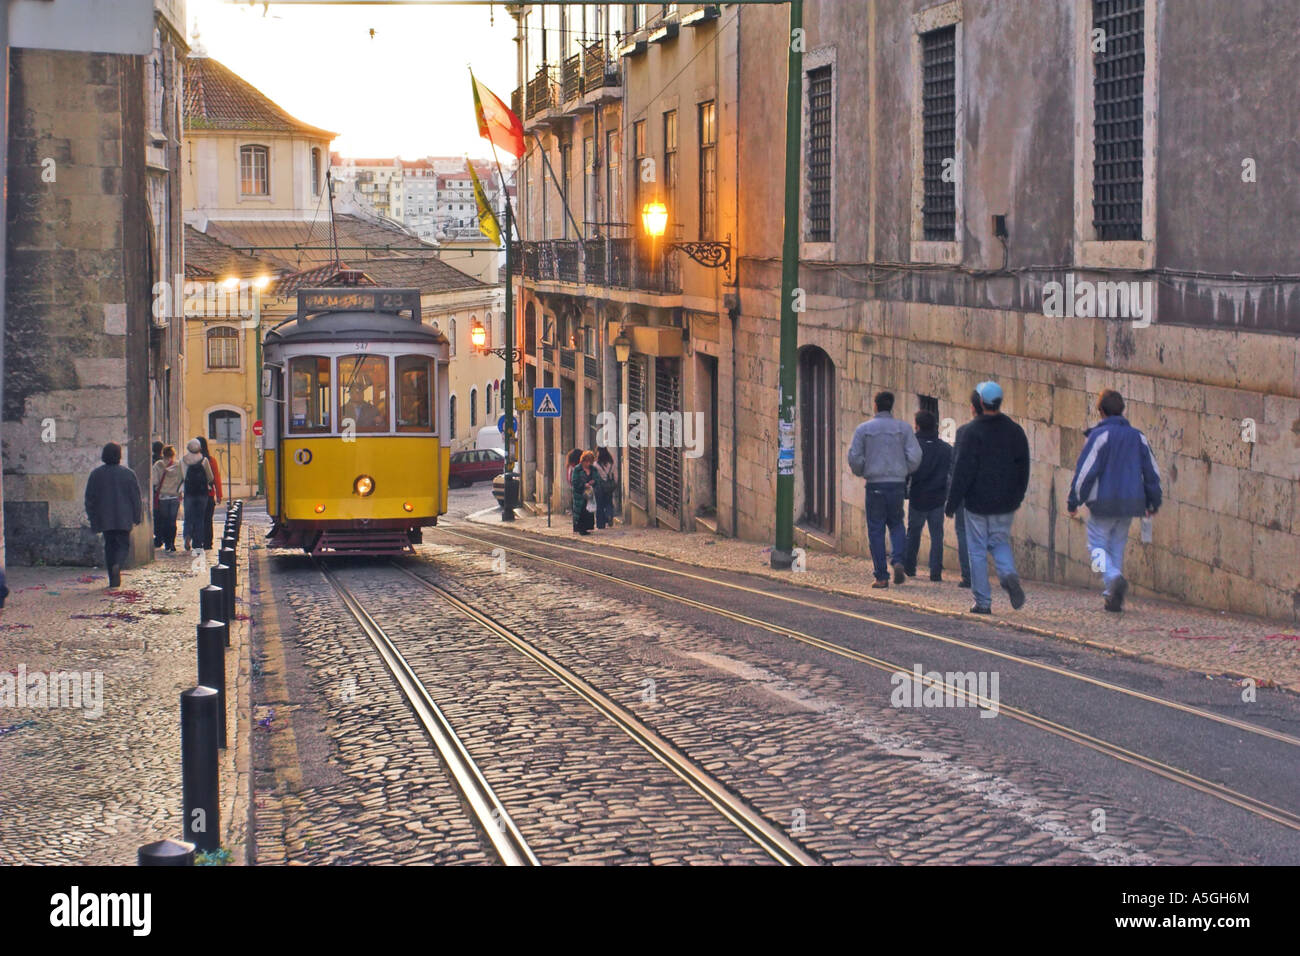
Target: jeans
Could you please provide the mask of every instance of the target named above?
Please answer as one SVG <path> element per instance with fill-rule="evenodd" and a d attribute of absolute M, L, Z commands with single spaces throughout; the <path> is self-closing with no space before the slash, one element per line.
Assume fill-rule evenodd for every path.
<path fill-rule="evenodd" d="M 191 549 L 200 549 L 204 546 L 203 531 L 204 524 L 207 518 L 207 503 L 213 499 L 205 495 L 203 496 L 185 495 L 184 502 L 183 537 Z"/>
<path fill-rule="evenodd" d="M 180 501 L 178 497 L 165 497 L 159 499 L 159 506 L 155 513 L 155 541 L 170 551 L 175 551 L 176 524 Z"/>
<path fill-rule="evenodd" d="M 1009 534 L 1015 513 L 984 515 L 967 512 L 966 517 L 972 589 L 976 606 L 991 607 L 991 591 L 988 579 L 988 555 L 992 553 L 999 581 L 1016 572 Z"/>
<path fill-rule="evenodd" d="M 967 582 L 971 580 L 969 553 L 967 539 L 966 512 L 964 507 L 959 507 L 955 513 L 955 524 L 961 579 Z"/>
<path fill-rule="evenodd" d="M 130 532 L 126 530 L 107 530 L 103 532 L 104 541 L 105 563 L 106 569 L 124 566 L 129 554 L 129 540 Z"/>
<path fill-rule="evenodd" d="M 1109 596 L 1112 583 L 1122 575 L 1123 559 L 1132 517 L 1128 516 L 1089 516 L 1087 521 L 1087 538 L 1093 569 L 1103 575 L 1103 596 Z"/>
<path fill-rule="evenodd" d="M 596 515 L 595 520 L 596 528 L 601 529 L 613 525 L 613 491 L 603 491 L 597 487 L 595 492 L 596 508 Z"/>
<path fill-rule="evenodd" d="M 887 580 L 889 575 L 886 559 L 885 533 L 887 527 L 892 550 L 888 564 L 904 564 L 906 541 L 903 507 L 905 495 L 905 482 L 883 482 L 866 484 L 866 512 L 869 546 L 873 561 L 873 572 L 876 580 Z"/>
<path fill-rule="evenodd" d="M 944 507 L 942 503 L 931 509 L 919 509 L 909 503 L 907 530 L 907 546 L 905 569 L 910 573 L 915 573 L 917 565 L 922 529 L 928 526 L 930 543 L 929 558 L 929 568 L 932 575 L 941 573 L 943 564 Z"/>

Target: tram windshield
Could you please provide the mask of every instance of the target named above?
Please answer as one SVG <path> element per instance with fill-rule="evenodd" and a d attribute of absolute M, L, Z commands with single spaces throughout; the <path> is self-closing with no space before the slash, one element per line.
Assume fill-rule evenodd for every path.
<path fill-rule="evenodd" d="M 290 390 L 288 431 L 293 434 L 330 432 L 331 382 L 331 360 L 326 356 L 299 356 L 290 360 Z"/>
<path fill-rule="evenodd" d="M 362 354 L 341 356 L 339 360 L 339 421 L 341 429 L 353 428 L 357 434 L 389 432 L 389 357 Z"/>
<path fill-rule="evenodd" d="M 427 356 L 410 355 L 396 357 L 397 411 L 397 431 L 402 432 L 431 432 L 434 428 L 432 413 L 432 362 Z"/>

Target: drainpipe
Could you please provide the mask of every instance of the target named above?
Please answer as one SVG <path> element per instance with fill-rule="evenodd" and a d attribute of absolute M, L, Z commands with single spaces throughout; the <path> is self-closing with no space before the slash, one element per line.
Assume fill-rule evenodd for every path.
<path fill-rule="evenodd" d="M 6 379 L 4 371 L 4 351 L 7 287 L 7 183 L 10 57 L 9 36 L 9 0 L 0 0 L 0 97 L 3 101 L 0 118 L 0 405 L 3 404 L 3 383 Z M 3 509 L 4 498 L 2 453 L 0 453 L 0 585 L 3 585 L 6 560 Z"/>

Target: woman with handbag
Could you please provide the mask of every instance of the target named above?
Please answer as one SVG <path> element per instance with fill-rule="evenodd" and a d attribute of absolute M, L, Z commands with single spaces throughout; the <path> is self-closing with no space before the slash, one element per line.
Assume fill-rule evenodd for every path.
<path fill-rule="evenodd" d="M 573 493 L 574 531 L 581 535 L 589 535 L 595 521 L 596 504 L 595 499 L 595 491 L 598 477 L 594 466 L 596 455 L 591 451 L 584 451 L 581 456 L 579 463 L 572 471 L 571 484 Z"/>

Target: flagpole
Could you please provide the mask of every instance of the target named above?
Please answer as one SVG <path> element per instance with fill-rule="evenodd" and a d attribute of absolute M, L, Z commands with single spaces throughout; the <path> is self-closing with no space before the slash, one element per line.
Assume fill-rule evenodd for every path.
<path fill-rule="evenodd" d="M 504 432 L 506 452 L 503 476 L 502 521 L 507 522 L 516 520 L 511 495 L 511 477 L 512 455 L 516 452 L 514 423 L 516 411 L 514 406 L 513 370 L 515 319 L 513 301 L 512 265 L 513 261 L 512 243 L 513 213 L 505 178 L 501 168 L 495 143 L 489 138 L 502 187 L 502 192 L 506 202 L 506 219 L 504 235 L 506 280 L 505 293 L 505 331 L 504 358 L 506 371 L 503 398 L 505 427 Z M 520 462 L 520 477 L 522 481 L 522 462 Z"/>

